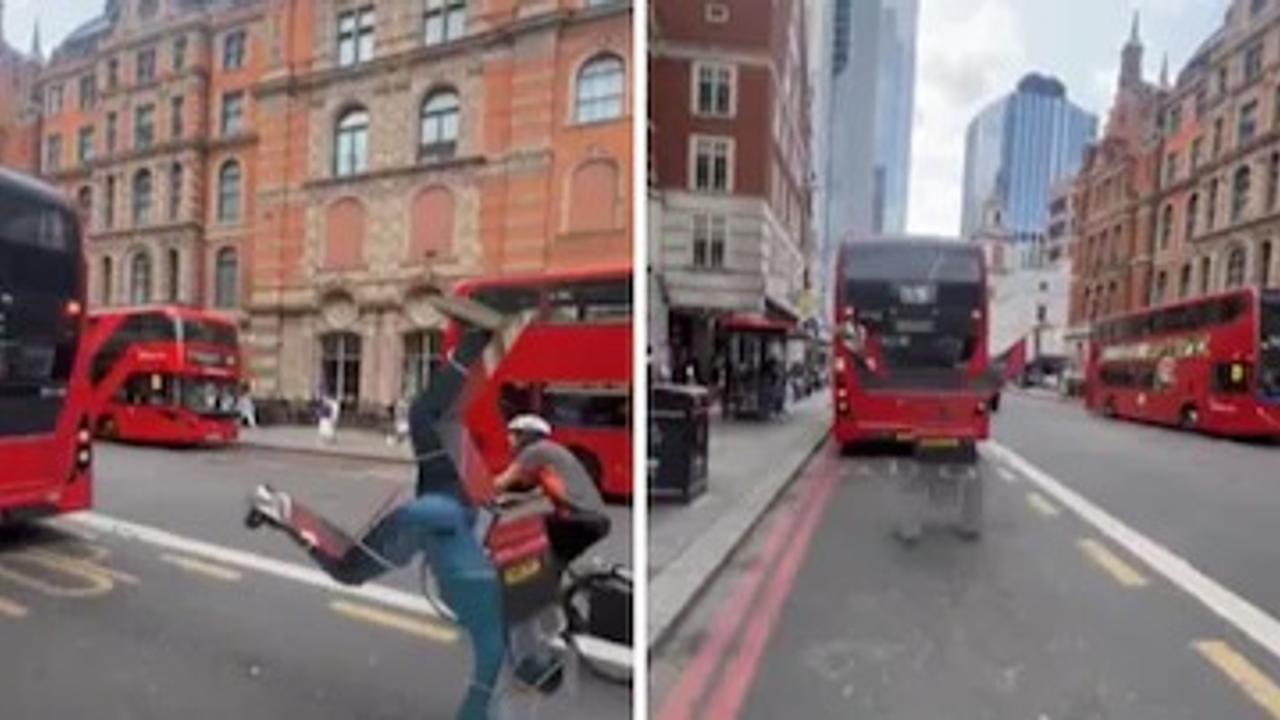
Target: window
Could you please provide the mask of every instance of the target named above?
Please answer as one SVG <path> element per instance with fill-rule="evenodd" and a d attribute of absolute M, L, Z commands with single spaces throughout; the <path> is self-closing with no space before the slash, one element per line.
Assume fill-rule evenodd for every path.
<path fill-rule="evenodd" d="M 107 306 L 111 305 L 113 297 L 113 263 L 111 257 L 105 255 L 101 261 L 101 281 L 100 288 L 101 292 L 100 299 L 102 305 Z"/>
<path fill-rule="evenodd" d="M 217 253 L 215 263 L 215 307 L 222 308 L 235 308 L 238 303 L 238 262 L 236 250 L 232 248 L 222 248 Z"/>
<path fill-rule="evenodd" d="M 1159 304 L 1164 302 L 1167 284 L 1167 273 L 1162 270 L 1157 275 L 1156 283 L 1153 292 L 1152 303 Z M 1042 310 L 1045 306 L 1040 306 Z M 1042 318 L 1039 322 L 1043 322 Z"/>
<path fill-rule="evenodd" d="M 1204 295 L 1209 293 L 1211 285 L 1211 260 L 1208 256 L 1201 259 L 1200 280 L 1200 294 Z"/>
<path fill-rule="evenodd" d="M 240 164 L 234 160 L 224 163 L 219 171 L 218 184 L 217 217 L 219 222 L 226 223 L 239 221 L 241 217 L 241 197 L 242 173 Z"/>
<path fill-rule="evenodd" d="M 1235 247 L 1230 250 L 1228 257 L 1226 275 L 1226 288 L 1235 288 L 1240 286 L 1244 283 L 1245 275 L 1246 256 L 1243 247 Z"/>
<path fill-rule="evenodd" d="M 420 158 L 447 159 L 454 156 L 458 137 L 460 105 L 458 95 L 451 90 L 443 90 L 432 93 L 422 104 L 420 123 Z"/>
<path fill-rule="evenodd" d="M 1169 134 L 1175 134 L 1180 130 L 1182 122 L 1182 108 L 1180 104 L 1175 104 L 1169 112 L 1168 127 Z"/>
<path fill-rule="evenodd" d="M 151 218 L 151 211 L 153 200 L 153 179 L 150 170 L 139 170 L 134 176 L 132 184 L 132 219 L 135 226 L 149 222 Z"/>
<path fill-rule="evenodd" d="M 418 330 L 406 334 L 403 338 L 402 393 L 403 397 L 413 397 L 426 388 L 433 372 L 442 360 L 443 346 L 443 333 L 438 330 Z"/>
<path fill-rule="evenodd" d="M 1257 271 L 1258 283 L 1260 287 L 1265 288 L 1270 284 L 1271 267 L 1272 263 L 1272 243 L 1268 240 L 1260 245 Z"/>
<path fill-rule="evenodd" d="M 96 76 L 92 74 L 88 74 L 81 77 L 79 81 L 79 105 L 81 110 L 87 110 L 92 108 L 96 103 Z"/>
<path fill-rule="evenodd" d="M 142 305 L 150 303 L 152 298 L 152 265 L 150 255 L 145 251 L 138 251 L 133 257 L 130 263 L 130 303 L 134 305 Z"/>
<path fill-rule="evenodd" d="M 729 21 L 730 13 L 728 5 L 722 2 L 709 2 L 704 9 L 704 19 L 707 23 L 716 24 L 723 24 Z"/>
<path fill-rule="evenodd" d="M 180 291 L 180 254 L 178 250 L 174 248 L 167 249 L 167 261 L 166 265 L 168 274 L 167 291 L 167 299 L 171 302 L 175 302 L 179 301 Z"/>
<path fill-rule="evenodd" d="M 1229 71 L 1228 66 L 1224 65 L 1218 69 L 1218 94 L 1222 95 L 1226 93 L 1228 89 L 1229 79 Z"/>
<path fill-rule="evenodd" d="M 1248 143 L 1255 137 L 1257 126 L 1257 111 L 1258 105 L 1257 101 L 1250 101 L 1242 106 L 1239 114 L 1238 129 L 1238 144 L 1242 145 Z"/>
<path fill-rule="evenodd" d="M 1163 210 L 1161 218 L 1160 241 L 1160 249 L 1167 249 L 1171 243 L 1172 233 L 1174 222 L 1174 210 L 1172 204 L 1166 204 Z"/>
<path fill-rule="evenodd" d="M 117 58 L 112 58 L 108 60 L 108 89 L 113 90 L 117 88 L 119 84 L 119 62 Z"/>
<path fill-rule="evenodd" d="M 244 94 L 242 90 L 224 94 L 222 99 L 221 120 L 221 132 L 223 136 L 232 136 L 240 133 L 243 128 L 243 112 Z"/>
<path fill-rule="evenodd" d="M 108 229 L 112 228 L 114 224 L 114 213 L 116 194 L 116 177 L 113 175 L 106 178 L 106 187 L 104 195 L 104 226 Z"/>
<path fill-rule="evenodd" d="M 1215 159 L 1222 151 L 1224 128 L 1224 119 L 1221 117 L 1214 119 L 1213 130 L 1212 152 Z"/>
<path fill-rule="evenodd" d="M 61 169 L 62 147 L 62 139 L 60 135 L 55 134 L 49 136 L 46 140 L 45 147 L 44 168 L 46 172 L 56 172 Z"/>
<path fill-rule="evenodd" d="M 177 220 L 180 212 L 183 187 L 183 166 L 176 162 L 171 165 L 169 176 L 168 211 L 168 216 L 171 221 Z"/>
<path fill-rule="evenodd" d="M 1246 49 L 1244 59 L 1244 74 L 1246 82 L 1252 82 L 1261 76 L 1263 61 L 1263 45 L 1259 42 Z"/>
<path fill-rule="evenodd" d="M 60 84 L 52 84 L 48 86 L 46 93 L 46 104 L 47 114 L 51 116 L 59 114 L 63 108 L 63 86 Z"/>
<path fill-rule="evenodd" d="M 1167 155 L 1165 163 L 1165 176 L 1164 181 L 1166 185 L 1170 185 L 1176 180 L 1177 174 L 1177 156 L 1176 152 L 1172 152 Z"/>
<path fill-rule="evenodd" d="M 693 148 L 692 189 L 707 192 L 733 192 L 732 171 L 733 139 L 695 135 L 692 139 Z"/>
<path fill-rule="evenodd" d="M 228 32 L 223 39 L 223 48 L 222 65 L 224 70 L 238 70 L 244 67 L 246 46 L 246 33 L 244 29 Z"/>
<path fill-rule="evenodd" d="M 156 53 L 155 48 L 145 48 L 137 52 L 135 60 L 136 64 L 136 80 L 138 84 L 145 84 L 153 82 L 155 78 Z"/>
<path fill-rule="evenodd" d="M 1248 165 L 1244 165 L 1236 171 L 1233 181 L 1231 220 L 1234 223 L 1242 220 L 1248 207 L 1251 184 L 1251 171 Z"/>
<path fill-rule="evenodd" d="M 184 134 L 184 106 L 185 104 L 183 95 L 171 98 L 170 117 L 171 124 L 170 133 L 172 139 L 177 140 L 181 139 Z"/>
<path fill-rule="evenodd" d="M 1189 263 L 1183 265 L 1180 272 L 1178 297 L 1181 299 L 1187 298 L 1190 292 L 1192 267 Z"/>
<path fill-rule="evenodd" d="M 361 337 L 355 333 L 345 332 L 325 334 L 321 339 L 321 388 L 323 392 L 345 404 L 353 404 L 358 402 L 360 394 Z"/>
<path fill-rule="evenodd" d="M 1216 177 L 1210 180 L 1206 200 L 1206 230 L 1210 231 L 1214 230 L 1216 222 L 1216 214 L 1218 205 L 1219 181 Z"/>
<path fill-rule="evenodd" d="M 89 162 L 93 159 L 94 142 L 94 130 L 92 126 L 80 128 L 78 133 L 77 142 L 77 153 L 79 164 L 85 164 Z"/>
<path fill-rule="evenodd" d="M 134 125 L 135 135 L 134 140 L 135 148 L 144 149 L 150 146 L 154 140 L 154 106 L 149 104 L 138 107 L 135 112 Z"/>
<path fill-rule="evenodd" d="M 464 34 L 466 22 L 466 0 L 426 0 L 425 4 L 424 25 L 424 44 L 429 45 L 434 45 L 458 39 Z"/>
<path fill-rule="evenodd" d="M 619 57 L 612 55 L 600 55 L 584 64 L 577 75 L 575 114 L 576 121 L 582 123 L 603 121 L 621 117 L 623 112 L 624 92 L 624 69 L 623 62 Z"/>
<path fill-rule="evenodd" d="M 1268 159 L 1267 209 L 1274 210 L 1280 200 L 1280 152 L 1273 152 Z"/>
<path fill-rule="evenodd" d="M 1203 137 L 1197 137 L 1192 141 L 1190 163 L 1191 171 L 1194 172 L 1199 166 L 1203 153 Z"/>
<path fill-rule="evenodd" d="M 87 225 L 91 222 L 92 216 L 93 193 L 91 186 L 83 186 L 77 193 L 77 207 L 80 212 L 83 225 Z"/>
<path fill-rule="evenodd" d="M 1194 193 L 1190 197 L 1187 204 L 1186 215 L 1184 219 L 1184 243 L 1191 240 L 1195 237 L 1199 206 L 1199 195 Z"/>
<path fill-rule="evenodd" d="M 693 265 L 698 268 L 719 269 L 724 268 L 725 248 L 727 237 L 727 219 L 723 216 L 712 216 L 699 214 L 694 216 L 693 245 Z"/>
<path fill-rule="evenodd" d="M 375 16 L 373 6 L 368 6 L 340 14 L 338 20 L 338 56 L 339 66 L 346 67 L 371 60 L 373 56 Z"/>
<path fill-rule="evenodd" d="M 154 17 L 158 11 L 159 5 L 158 0 L 141 0 L 139 4 L 139 14 L 141 18 L 145 20 Z"/>
<path fill-rule="evenodd" d="M 186 35 L 180 35 L 174 38 L 172 48 L 172 64 L 175 72 L 180 72 L 185 68 L 188 43 Z"/>
<path fill-rule="evenodd" d="M 336 176 L 345 177 L 366 171 L 368 160 L 368 142 L 369 114 L 362 108 L 353 108 L 344 113 L 337 124 L 334 149 L 334 171 Z"/>
<path fill-rule="evenodd" d="M 117 116 L 115 112 L 111 112 L 107 114 L 106 125 L 106 149 L 108 154 L 112 154 L 115 152 L 117 143 Z"/>
<path fill-rule="evenodd" d="M 1258 15 L 1266 6 L 1267 0 L 1251 0 L 1251 15 L 1254 16 Z"/>
<path fill-rule="evenodd" d="M 733 95 L 735 72 L 732 66 L 726 65 L 697 63 L 694 67 L 696 73 L 694 106 L 695 114 L 712 117 L 732 117 L 735 109 Z"/>

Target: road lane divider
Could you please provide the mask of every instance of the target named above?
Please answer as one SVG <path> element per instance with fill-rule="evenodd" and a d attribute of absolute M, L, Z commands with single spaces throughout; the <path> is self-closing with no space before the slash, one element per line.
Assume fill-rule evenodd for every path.
<path fill-rule="evenodd" d="M 1060 513 L 1058 508 L 1040 493 L 1032 491 L 1027 493 L 1027 502 L 1030 507 L 1041 515 L 1047 517 L 1057 517 Z"/>
<path fill-rule="evenodd" d="M 320 570 L 180 535 L 166 530 L 124 520 L 94 512 L 79 512 L 64 517 L 68 520 L 92 531 L 144 544 L 218 564 L 271 576 L 413 614 L 436 618 L 440 617 L 435 607 L 419 594 L 402 591 L 375 583 L 353 586 L 339 584 Z M 632 648 L 593 638 L 582 638 L 578 644 L 584 655 L 611 668 L 628 671 L 635 666 L 635 655 Z"/>
<path fill-rule="evenodd" d="M 407 634 L 438 642 L 450 644 L 457 643 L 458 633 L 455 629 L 422 619 L 380 609 L 370 605 L 359 604 L 345 600 L 332 600 L 329 607 L 336 613 L 352 619 L 392 629 Z"/>
<path fill-rule="evenodd" d="M 237 570 L 220 565 L 189 557 L 167 553 L 160 556 L 163 561 L 178 567 L 188 572 L 201 575 L 226 582 L 239 582 L 242 578 L 242 573 Z"/>
<path fill-rule="evenodd" d="M 1148 586 L 1148 579 L 1103 544 L 1092 538 L 1085 538 L 1078 541 L 1078 545 L 1087 557 L 1112 577 L 1121 586 L 1130 588 Z"/>
<path fill-rule="evenodd" d="M 28 609 L 24 606 L 12 600 L 6 598 L 0 597 L 0 615 L 13 619 L 20 619 L 26 617 L 28 613 Z"/>
<path fill-rule="evenodd" d="M 1195 650 L 1208 662 L 1214 666 L 1237 686 L 1275 720 L 1280 720 L 1280 688 L 1266 675 L 1241 654 L 1225 642 L 1214 640 L 1205 640 L 1192 643 Z"/>
<path fill-rule="evenodd" d="M 1128 553 L 1192 597 L 1276 657 L 1280 659 L 1280 621 L 1199 570 L 1186 560 L 1129 526 L 1010 449 L 995 441 L 985 443 L 981 451 L 997 461 L 1007 464 Z"/>
<path fill-rule="evenodd" d="M 997 475 L 1008 484 L 1016 484 L 1017 478 L 1015 474 L 1006 468 L 998 466 L 996 468 Z"/>

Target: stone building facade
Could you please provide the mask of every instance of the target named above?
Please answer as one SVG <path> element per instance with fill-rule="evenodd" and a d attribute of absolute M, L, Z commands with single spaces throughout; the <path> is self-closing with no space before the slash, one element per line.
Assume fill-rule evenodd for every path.
<path fill-rule="evenodd" d="M 422 300 L 428 290 L 478 275 L 629 265 L 631 258 L 631 6 L 623 0 L 107 0 L 103 15 L 71 34 L 40 73 L 42 170 L 84 203 L 89 221 L 90 298 L 95 304 L 191 303 L 223 310 L 239 320 L 256 396 L 300 402 L 322 391 L 338 395 L 352 407 L 376 413 L 425 382 L 440 346 L 444 322 Z M 88 133 L 91 157 L 80 156 L 82 133 Z"/>

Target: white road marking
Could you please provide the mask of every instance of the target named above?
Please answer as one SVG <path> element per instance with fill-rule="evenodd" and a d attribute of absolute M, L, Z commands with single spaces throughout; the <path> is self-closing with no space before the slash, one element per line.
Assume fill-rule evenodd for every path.
<path fill-rule="evenodd" d="M 82 512 L 64 516 L 68 520 L 78 523 L 95 531 L 141 542 L 168 550 L 198 557 L 214 562 L 254 571 L 409 612 L 420 613 L 433 618 L 441 618 L 435 608 L 422 596 L 373 583 L 355 587 L 339 584 L 320 570 L 182 536 L 165 530 L 118 519 L 94 512 Z M 592 638 L 580 638 L 579 643 L 584 654 L 596 661 L 616 668 L 629 669 L 634 667 L 632 648 Z"/>
<path fill-rule="evenodd" d="M 996 469 L 999 477 L 1006 482 L 1010 484 L 1014 484 L 1018 481 L 1016 475 L 1004 467 L 997 467 Z"/>
<path fill-rule="evenodd" d="M 200 560 L 170 553 L 162 553 L 161 559 L 186 571 L 203 575 L 227 582 L 237 582 L 242 579 L 242 574 L 236 570 Z"/>
<path fill-rule="evenodd" d="M 983 449 L 994 456 L 996 460 L 1006 463 L 1127 551 L 1201 603 L 1275 656 L 1280 658 L 1280 622 L 1276 619 L 1197 569 L 1184 559 L 1127 525 L 1014 452 L 995 441 L 989 441 Z"/>

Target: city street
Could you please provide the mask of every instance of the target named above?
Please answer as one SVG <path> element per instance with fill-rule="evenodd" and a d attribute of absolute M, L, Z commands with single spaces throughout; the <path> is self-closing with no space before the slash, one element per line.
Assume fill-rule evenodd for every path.
<path fill-rule="evenodd" d="M 0 540 L 0 622 L 9 648 L 22 648 L 0 683 L 7 717 L 196 718 L 450 718 L 465 685 L 471 658 L 465 635 L 424 610 L 416 566 L 387 578 L 378 585 L 347 591 L 325 581 L 300 550 L 276 533 L 247 531 L 242 524 L 245 495 L 258 483 L 267 482 L 294 493 L 355 530 L 389 497 L 408 486 L 410 469 L 402 465 L 245 449 L 178 451 L 97 444 L 95 512 L 6 532 Z M 563 693 L 542 708 L 557 717 L 630 718 L 630 690 L 601 683 L 583 669 L 577 694 Z M 629 522 L 618 523 L 628 538 L 615 552 L 629 552 Z"/>
<path fill-rule="evenodd" d="M 934 472 L 893 451 L 842 457 L 830 445 L 814 458 L 653 658 L 652 698 L 660 720 L 799 717 L 916 720 L 923 718 L 1045 719 L 1280 718 L 1279 626 L 1280 598 L 1274 520 L 1280 510 L 1280 447 L 1214 439 L 1091 417 L 1074 404 L 1009 392 L 994 427 L 994 442 L 982 452 L 987 509 L 985 537 L 970 543 L 936 522 L 917 546 L 905 546 L 892 537 L 897 480 L 914 472 Z"/>

